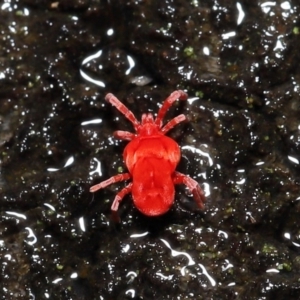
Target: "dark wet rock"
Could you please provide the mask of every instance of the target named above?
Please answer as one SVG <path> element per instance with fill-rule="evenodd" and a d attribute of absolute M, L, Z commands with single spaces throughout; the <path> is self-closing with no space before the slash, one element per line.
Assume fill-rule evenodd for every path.
<path fill-rule="evenodd" d="M 299 4 L 294 1 L 257 3 L 246 1 L 230 4 L 226 1 L 83 1 L 44 1 L 27 0 L 4 2 L 0 7 L 0 197 L 1 201 L 0 226 L 1 299 L 209 299 L 298 299 L 300 286 L 298 280 L 300 236 L 299 221 L 300 180 L 299 61 Z M 114 139 L 111 134 L 116 130 L 134 131 L 131 123 L 103 99 L 107 92 L 112 92 L 140 119 L 143 112 L 156 113 L 163 100 L 174 90 L 186 89 L 190 97 L 188 102 L 175 104 L 167 114 L 166 121 L 184 112 L 188 120 L 174 128 L 169 134 L 182 148 L 182 159 L 177 169 L 197 180 L 207 193 L 206 209 L 200 211 L 184 187 L 176 187 L 175 203 L 166 215 L 154 219 L 142 216 L 133 205 L 131 195 L 125 198 L 119 209 L 121 223 L 116 225 L 109 215 L 114 196 L 125 184 L 112 185 L 94 194 L 88 193 L 91 186 L 118 173 L 127 172 L 121 157 L 126 142 Z M 138 79 L 149 79 L 140 84 L 134 81 Z"/>

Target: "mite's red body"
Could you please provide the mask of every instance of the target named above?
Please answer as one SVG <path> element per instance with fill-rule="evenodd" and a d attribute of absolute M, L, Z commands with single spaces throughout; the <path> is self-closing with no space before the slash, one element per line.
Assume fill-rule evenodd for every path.
<path fill-rule="evenodd" d="M 182 100 L 187 100 L 187 94 L 180 90 L 173 92 L 165 101 L 159 111 L 156 120 L 151 113 L 142 115 L 141 123 L 137 121 L 133 113 L 112 94 L 107 94 L 105 99 L 118 109 L 133 125 L 136 132 L 132 133 L 124 131 L 115 131 L 114 136 L 121 139 L 130 140 L 124 151 L 123 155 L 124 161 L 128 169 L 129 173 L 116 175 L 96 185 L 91 187 L 90 191 L 94 192 L 111 184 L 120 181 L 131 179 L 133 180 L 117 194 L 111 208 L 113 212 L 116 212 L 120 203 L 125 195 L 131 192 L 135 206 L 144 214 L 148 216 L 158 216 L 167 212 L 170 208 L 174 201 L 174 184 L 185 184 L 192 193 L 195 200 L 200 208 L 204 208 L 204 204 L 205 198 L 202 190 L 196 181 L 185 175 L 175 171 L 181 155 L 179 146 L 174 140 L 164 135 L 176 125 L 186 119 L 184 115 L 180 115 L 171 120 L 164 127 L 162 121 L 164 116 L 169 108 L 177 99 Z"/>

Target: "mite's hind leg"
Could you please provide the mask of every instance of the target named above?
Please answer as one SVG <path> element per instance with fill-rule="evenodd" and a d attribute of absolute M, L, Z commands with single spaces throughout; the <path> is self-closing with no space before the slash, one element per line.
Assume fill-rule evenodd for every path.
<path fill-rule="evenodd" d="M 119 192 L 117 194 L 115 197 L 115 198 L 111 207 L 112 219 L 114 222 L 118 223 L 120 222 L 120 218 L 117 211 L 118 211 L 119 205 L 125 196 L 131 192 L 132 188 L 132 183 L 129 184 Z"/>
<path fill-rule="evenodd" d="M 90 192 L 95 192 L 100 189 L 105 188 L 107 186 L 117 182 L 127 180 L 131 178 L 131 175 L 128 173 L 122 173 L 124 174 L 120 174 L 113 176 L 110 178 L 95 185 L 90 188 Z"/>
<path fill-rule="evenodd" d="M 174 184 L 182 184 L 186 185 L 186 186 L 193 195 L 193 197 L 195 201 L 200 209 L 204 209 L 205 196 L 203 191 L 199 185 L 198 182 L 188 176 L 178 172 L 175 172 L 174 175 L 173 180 Z"/>

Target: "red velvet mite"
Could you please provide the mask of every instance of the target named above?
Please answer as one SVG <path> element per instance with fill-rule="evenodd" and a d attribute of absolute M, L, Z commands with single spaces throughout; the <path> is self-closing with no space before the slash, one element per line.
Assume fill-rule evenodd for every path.
<path fill-rule="evenodd" d="M 121 181 L 132 180 L 127 186 L 117 193 L 111 207 L 112 212 L 116 213 L 120 203 L 126 194 L 131 193 L 134 204 L 140 212 L 147 216 L 159 216 L 167 212 L 173 204 L 175 192 L 174 184 L 184 184 L 190 191 L 199 208 L 203 209 L 205 198 L 203 191 L 197 182 L 188 176 L 178 172 L 175 170 L 180 160 L 181 154 L 178 144 L 172 139 L 164 135 L 175 126 L 187 118 L 182 114 L 177 116 L 163 126 L 163 119 L 167 111 L 176 100 L 187 100 L 187 94 L 181 90 L 177 90 L 172 93 L 164 102 L 159 110 L 156 118 L 150 113 L 143 114 L 140 123 L 136 118 L 132 112 L 111 93 L 106 95 L 105 100 L 117 108 L 133 125 L 135 133 L 124 131 L 115 131 L 113 135 L 117 138 L 130 141 L 124 149 L 123 158 L 129 172 L 116 175 L 91 187 L 89 192 L 95 192 L 109 185 Z"/>

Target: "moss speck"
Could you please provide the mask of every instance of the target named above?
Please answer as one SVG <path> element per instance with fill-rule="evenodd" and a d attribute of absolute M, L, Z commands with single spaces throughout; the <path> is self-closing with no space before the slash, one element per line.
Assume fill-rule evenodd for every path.
<path fill-rule="evenodd" d="M 294 27 L 293 29 L 293 33 L 297 35 L 299 34 L 299 27 Z"/>

